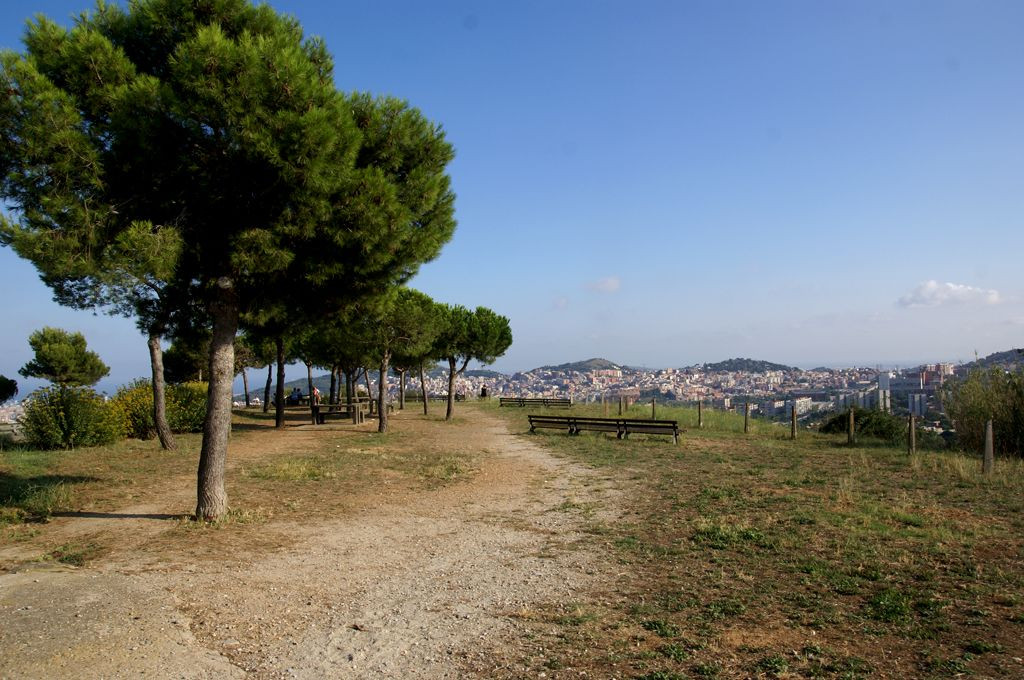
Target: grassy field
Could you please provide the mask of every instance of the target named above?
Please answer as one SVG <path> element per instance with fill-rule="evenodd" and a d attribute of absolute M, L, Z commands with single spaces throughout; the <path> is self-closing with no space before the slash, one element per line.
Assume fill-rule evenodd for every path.
<path fill-rule="evenodd" d="M 617 582 L 588 601 L 559 603 L 532 621 L 534 655 L 524 663 L 554 677 L 576 677 L 576 673 L 664 680 L 689 677 L 844 678 L 891 677 L 1024 677 L 1024 468 L 1019 461 L 999 461 L 991 479 L 980 475 L 980 460 L 950 453 L 921 453 L 915 456 L 867 440 L 851 448 L 842 437 L 827 437 L 804 431 L 791 442 L 788 427 L 755 420 L 750 435 L 743 435 L 743 417 L 717 412 L 705 413 L 705 430 L 696 430 L 696 410 L 658 408 L 658 418 L 676 418 L 687 430 L 677 447 L 668 437 L 633 436 L 628 442 L 590 432 L 575 437 L 547 429 L 530 435 L 524 410 L 490 406 L 508 420 L 513 431 L 599 470 L 622 489 L 620 518 L 611 523 L 589 522 L 591 540 L 607 553 Z M 574 412 L 598 417 L 601 406 L 576 406 Z M 630 416 L 650 417 L 650 404 L 635 407 Z M 563 510 L 592 516 L 595 508 L 567 507 Z"/>
<path fill-rule="evenodd" d="M 843 437 L 826 437 L 803 431 L 791 442 L 788 428 L 755 419 L 747 436 L 740 416 L 708 411 L 704 430 L 696 430 L 696 411 L 658 408 L 658 418 L 676 418 L 686 430 L 678 447 L 669 438 L 636 436 L 627 441 L 590 433 L 572 436 L 549 430 L 529 435 L 525 411 L 488 404 L 459 406 L 487 409 L 506 418 L 513 432 L 592 468 L 619 490 L 614 521 L 586 503 L 565 503 L 556 511 L 577 514 L 588 531 L 581 547 L 603 554 L 611 582 L 579 601 L 555 602 L 542 611 L 513 612 L 528 630 L 524 663 L 537 677 L 701 678 L 1024 677 L 1024 465 L 1000 459 L 993 477 L 982 477 L 979 459 L 948 453 L 907 454 L 868 440 L 850 448 Z M 461 420 L 440 429 L 413 417 L 384 437 L 368 428 L 327 430 L 294 427 L 277 433 L 264 413 L 237 412 L 229 459 L 228 490 L 235 512 L 212 526 L 187 520 L 193 498 L 199 436 L 182 436 L 180 451 L 166 453 L 154 442 L 131 442 L 67 452 L 0 451 L 0 543 L 16 543 L 42 558 L 78 565 L 101 560 L 112 550 L 123 549 L 124 534 L 109 532 L 66 541 L 50 535 L 46 517 L 63 513 L 114 513 L 135 505 L 156 504 L 169 514 L 168 528 L 131 549 L 198 560 L 237 559 L 246 551 L 271 550 L 288 543 L 291 523 L 339 515 L 366 502 L 366 493 L 427 488 L 473 474 L 476 458 L 470 429 Z M 601 406 L 574 407 L 573 412 L 601 416 Z M 634 408 L 630 416 L 650 416 L 650 404 Z"/>
<path fill-rule="evenodd" d="M 356 428 L 314 430 L 290 427 L 307 423 L 308 409 L 289 413 L 288 428 L 277 432 L 273 427 L 273 413 L 240 410 L 236 411 L 225 479 L 232 511 L 218 523 L 198 523 L 188 518 L 195 502 L 195 478 L 202 435 L 179 435 L 177 451 L 162 451 L 157 441 L 126 440 L 113 445 L 65 451 L 39 451 L 17 446 L 0 451 L 0 542 L 37 546 L 39 558 L 78 564 L 93 561 L 122 546 L 123 538 L 109 532 L 83 539 L 80 545 L 68 545 L 49 537 L 48 519 L 60 515 L 119 514 L 134 506 L 152 506 L 167 514 L 167 528 L 142 548 L 156 552 L 183 549 L 195 559 L 219 559 L 226 550 L 236 557 L 244 551 L 271 549 L 288 541 L 288 531 L 273 531 L 268 525 L 335 517 L 358 507 L 367 492 L 413 490 L 432 487 L 473 473 L 476 453 L 458 445 L 462 424 L 457 421 L 445 430 L 453 442 L 425 443 L 417 431 L 444 417 L 436 412 L 427 420 L 411 415 L 406 422 L 384 436 L 375 432 L 375 422 Z M 196 531 L 216 533 L 215 540 L 193 541 Z"/>

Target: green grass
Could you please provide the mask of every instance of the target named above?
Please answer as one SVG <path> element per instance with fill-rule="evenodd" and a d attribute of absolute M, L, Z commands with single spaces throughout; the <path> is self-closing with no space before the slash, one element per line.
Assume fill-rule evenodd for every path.
<path fill-rule="evenodd" d="M 63 564 L 79 567 L 84 565 L 100 556 L 106 552 L 105 548 L 98 543 L 90 542 L 74 542 L 64 544 L 53 549 L 46 554 L 42 559 L 51 559 Z"/>
<path fill-rule="evenodd" d="M 527 411 L 493 408 L 523 437 L 599 471 L 620 489 L 620 520 L 595 522 L 590 541 L 614 563 L 621 602 L 588 630 L 587 646 L 607 665 L 601 672 L 639 678 L 646 672 L 670 672 L 693 677 L 804 677 L 859 678 L 878 674 L 920 677 L 956 670 L 981 675 L 1002 676 L 1024 652 L 1024 462 L 999 459 L 993 476 L 982 476 L 980 459 L 952 452 L 920 452 L 911 458 L 905 451 L 870 442 L 848 447 L 843 436 L 825 436 L 803 431 L 791 442 L 788 427 L 754 419 L 750 434 L 742 433 L 742 415 L 705 411 L 705 429 L 696 431 L 696 411 L 657 407 L 658 418 L 675 418 L 687 429 L 677 447 L 668 437 L 635 436 L 626 442 L 595 432 L 574 436 L 549 430 L 528 434 Z M 574 406 L 572 413 L 601 416 L 600 405 Z M 667 642 L 653 627 L 671 632 L 672 653 L 659 652 Z M 650 417 L 650 404 L 630 411 L 631 416 Z M 573 655 L 558 639 L 549 639 L 551 649 Z M 651 657 L 672 666 L 649 668 Z"/>

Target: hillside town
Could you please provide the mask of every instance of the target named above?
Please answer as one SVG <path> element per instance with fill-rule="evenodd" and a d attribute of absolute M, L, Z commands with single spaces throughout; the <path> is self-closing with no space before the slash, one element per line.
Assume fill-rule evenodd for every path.
<path fill-rule="evenodd" d="M 949 363 L 928 364 L 902 370 L 883 370 L 876 368 L 819 368 L 807 370 L 743 358 L 681 368 L 652 369 L 619 365 L 603 359 L 543 367 L 507 375 L 487 370 L 467 371 L 456 379 L 456 394 L 464 396 L 567 397 L 576 402 L 596 402 L 624 397 L 634 400 L 656 399 L 659 403 L 693 404 L 699 401 L 709 407 L 725 410 L 743 410 L 748 402 L 751 414 L 769 418 L 787 418 L 795 406 L 799 418 L 806 420 L 826 412 L 841 410 L 851 406 L 920 416 L 941 411 L 941 388 L 948 379 L 969 369 Z M 435 397 L 448 393 L 447 372 L 439 367 L 427 374 L 427 392 Z M 24 404 L 15 403 L 0 407 L 0 423 L 16 423 Z M 398 377 L 388 376 L 389 399 L 398 400 Z M 407 393 L 419 394 L 419 381 L 408 379 Z M 305 380 L 287 383 L 287 389 L 307 390 Z M 327 393 L 327 375 L 314 380 L 321 392 Z M 370 372 L 371 391 L 376 394 L 376 374 Z M 257 392 L 252 392 L 251 403 L 260 404 Z M 243 404 L 243 395 L 236 395 L 236 406 Z"/>
<path fill-rule="evenodd" d="M 957 374 L 957 367 L 950 363 L 929 364 L 902 370 L 881 370 L 877 368 L 819 368 L 808 370 L 748 360 L 737 360 L 679 368 L 653 369 L 623 366 L 601 359 L 558 366 L 548 366 L 507 376 L 483 371 L 457 378 L 457 394 L 480 395 L 484 389 L 490 396 L 568 397 L 577 402 L 592 402 L 624 396 L 637 400 L 655 399 L 664 403 L 694 403 L 700 401 L 711 407 L 727 410 L 742 409 L 747 402 L 752 413 L 766 417 L 787 417 L 794 406 L 801 417 L 854 406 L 924 416 L 927 412 L 941 410 L 941 388 L 945 381 Z M 447 392 L 447 377 L 436 373 L 428 381 L 428 391 L 435 395 Z M 389 386 L 397 394 L 397 380 L 389 379 Z"/>

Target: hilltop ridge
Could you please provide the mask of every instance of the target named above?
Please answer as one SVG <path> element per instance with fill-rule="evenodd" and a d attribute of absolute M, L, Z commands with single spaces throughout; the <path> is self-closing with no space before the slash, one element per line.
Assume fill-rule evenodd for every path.
<path fill-rule="evenodd" d="M 532 369 L 535 371 L 568 371 L 587 372 L 597 370 L 617 370 L 624 367 L 602 358 L 592 358 L 587 360 L 567 363 L 558 365 L 548 365 Z"/>
<path fill-rule="evenodd" d="M 994 353 L 966 364 L 965 367 L 970 368 L 981 368 L 998 367 L 1010 370 L 1017 368 L 1024 365 L 1024 348 L 1018 348 Z"/>
<path fill-rule="evenodd" d="M 735 372 L 762 373 L 770 371 L 791 371 L 799 369 L 789 366 L 761 360 L 755 360 L 747 358 L 734 358 L 715 363 L 706 363 L 702 365 L 706 371 L 721 372 Z"/>

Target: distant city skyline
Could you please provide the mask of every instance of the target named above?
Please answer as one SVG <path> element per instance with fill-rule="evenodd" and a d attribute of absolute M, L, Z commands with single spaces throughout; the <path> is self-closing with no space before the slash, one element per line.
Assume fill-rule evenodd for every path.
<path fill-rule="evenodd" d="M 1019 38 L 1024 8 L 1020 2 L 736 2 L 390 2 L 346 6 L 325 0 L 271 0 L 272 7 L 295 16 L 308 34 L 321 35 L 334 58 L 337 87 L 400 96 L 444 127 L 458 155 L 451 169 L 459 228 L 438 259 L 425 265 L 410 284 L 442 302 L 489 307 L 510 318 L 515 344 L 493 367 L 505 373 L 596 357 L 638 366 L 677 367 L 743 356 L 797 366 L 907 366 L 940 361 L 967 361 L 1024 344 L 1024 173 L 1024 47 Z M 4 295 L 0 374 L 17 379 L 23 396 L 39 383 L 16 375 L 29 356 L 27 335 L 47 324 L 81 332 L 112 369 L 100 390 L 149 374 L 146 344 L 132 321 L 59 308 L 29 263 L 0 247 L 0 294 Z M 91 0 L 20 0 L 0 6 L 0 46 L 19 50 L 24 20 L 38 11 L 67 26 L 70 17 L 95 5 Z"/>

